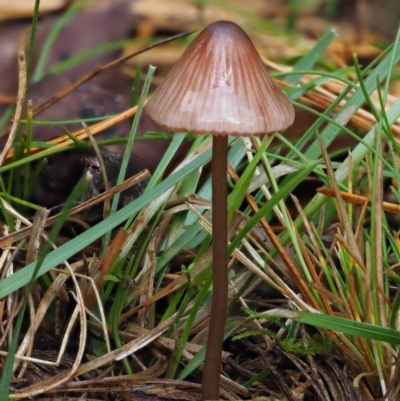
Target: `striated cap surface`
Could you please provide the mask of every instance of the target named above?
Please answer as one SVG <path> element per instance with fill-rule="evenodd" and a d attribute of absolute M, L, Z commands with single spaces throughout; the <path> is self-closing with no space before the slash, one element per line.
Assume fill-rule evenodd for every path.
<path fill-rule="evenodd" d="M 190 131 L 196 133 L 211 133 L 215 135 L 265 135 L 270 133 L 283 131 L 294 122 L 294 110 L 290 101 L 270 78 L 253 44 L 245 32 L 237 24 L 226 21 L 218 21 L 207 26 L 188 47 L 166 78 L 164 83 L 157 89 L 145 107 L 145 113 L 151 122 L 165 130 L 179 132 Z"/>

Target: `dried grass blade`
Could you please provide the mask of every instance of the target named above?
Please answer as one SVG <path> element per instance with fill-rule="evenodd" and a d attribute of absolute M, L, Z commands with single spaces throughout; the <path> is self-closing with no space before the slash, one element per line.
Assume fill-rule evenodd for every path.
<path fill-rule="evenodd" d="M 75 322 L 77 315 L 79 315 L 79 345 L 73 365 L 70 370 L 63 375 L 57 375 L 50 378 L 47 382 L 45 381 L 37 383 L 22 390 L 22 392 L 10 395 L 10 398 L 26 398 L 47 392 L 57 387 L 74 377 L 77 370 L 81 365 L 82 360 L 85 348 L 87 331 L 86 317 L 85 308 L 82 295 L 79 284 L 74 273 L 68 264 L 66 262 L 66 266 L 69 272 L 76 291 L 74 295 L 77 302 L 76 308 L 70 320 L 69 327 L 72 328 Z M 62 346 L 61 351 L 65 348 L 67 340 L 68 332 L 63 342 L 65 344 Z M 61 358 L 61 353 L 58 357 Z"/>
<path fill-rule="evenodd" d="M 5 158 L 13 143 L 15 138 L 21 117 L 25 100 L 27 79 L 26 72 L 26 66 L 25 43 L 25 34 L 23 34 L 20 39 L 18 49 L 18 61 L 19 77 L 18 94 L 15 112 L 11 130 L 6 143 L 0 155 L 0 166 L 3 165 Z"/>
<path fill-rule="evenodd" d="M 104 281 L 104 276 L 108 274 L 120 252 L 128 236 L 127 230 L 119 229 L 116 235 L 112 241 L 101 261 L 91 273 L 93 279 L 96 286 L 97 291 L 100 291 L 103 285 Z M 85 286 L 83 298 L 84 299 L 84 303 L 87 309 L 91 309 L 91 308 L 96 300 L 94 289 L 89 285 Z"/>
<path fill-rule="evenodd" d="M 40 208 L 36 211 L 33 224 L 31 228 L 31 234 L 29 238 L 26 257 L 26 263 L 28 264 L 32 262 L 37 259 L 41 243 L 40 237 L 42 236 L 47 219 L 50 213 L 50 210 L 44 208 Z"/>
<path fill-rule="evenodd" d="M 110 190 L 110 186 L 103 157 L 102 156 L 100 149 L 97 143 L 94 138 L 94 137 L 86 123 L 82 120 L 82 124 L 93 148 L 94 152 L 99 163 L 101 173 L 104 185 L 105 191 L 106 192 Z M 103 216 L 104 218 L 109 215 L 110 207 L 110 198 L 108 198 L 104 201 Z"/>
<path fill-rule="evenodd" d="M 320 261 L 323 261 L 323 256 L 318 243 L 315 238 L 309 222 L 300 203 L 296 197 L 293 194 L 291 197 L 300 215 L 303 219 L 307 232 L 314 246 L 314 250 L 317 254 Z M 303 256 L 307 264 L 308 269 L 312 276 L 313 280 L 317 285 L 322 287 L 322 284 L 313 264 L 310 258 L 305 245 L 301 238 L 299 233 L 292 221 L 292 228 L 295 232 L 298 238 L 298 242 L 302 250 Z M 322 295 L 324 294 L 319 293 L 319 297 L 322 301 L 325 309 L 325 312 L 331 315 L 334 314 L 327 299 Z"/>
<path fill-rule="evenodd" d="M 108 191 L 96 196 L 82 204 L 76 206 L 71 209 L 68 216 L 72 216 L 81 212 L 97 204 L 102 202 L 106 199 L 112 197 L 115 193 L 124 191 L 126 189 L 136 184 L 149 178 L 151 174 L 146 170 L 143 171 L 129 178 L 122 183 L 112 188 Z M 30 235 L 32 229 L 29 220 L 24 219 L 24 223 L 29 226 L 1 238 L 0 239 L 0 248 L 12 245 L 13 243 L 22 239 Z M 60 216 L 59 213 L 47 219 L 45 226 L 47 227 L 55 222 Z"/>
<path fill-rule="evenodd" d="M 351 250 L 351 254 L 354 255 L 360 262 L 362 259 L 361 254 L 347 215 L 343 199 L 341 195 L 337 181 L 331 164 L 330 159 L 325 146 L 318 136 L 318 140 L 319 140 L 323 158 L 324 159 L 328 175 L 334 194 L 335 194 L 336 206 L 338 213 L 338 218 L 346 236 L 346 240 L 348 243 Z"/>
<path fill-rule="evenodd" d="M 156 229 L 152 237 L 146 250 L 146 254 L 144 260 L 142 273 L 143 273 L 142 279 L 139 285 L 146 290 L 146 294 L 139 297 L 139 305 L 151 298 L 154 294 L 154 283 L 156 263 L 156 248 L 157 250 L 156 242 L 158 242 L 158 230 Z M 138 318 L 139 324 L 144 327 L 151 327 L 151 312 L 155 310 L 155 305 L 153 303 L 140 310 L 138 314 Z"/>

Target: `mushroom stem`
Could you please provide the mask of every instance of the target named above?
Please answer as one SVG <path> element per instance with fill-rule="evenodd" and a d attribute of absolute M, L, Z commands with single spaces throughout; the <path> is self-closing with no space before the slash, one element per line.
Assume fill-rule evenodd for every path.
<path fill-rule="evenodd" d="M 212 165 L 212 216 L 213 238 L 212 250 L 213 254 L 213 288 L 209 329 L 202 381 L 202 400 L 219 400 L 219 388 L 222 354 L 222 350 L 227 312 L 228 282 L 228 251 L 227 247 L 228 243 L 227 223 L 227 182 L 228 136 L 213 136 Z"/>

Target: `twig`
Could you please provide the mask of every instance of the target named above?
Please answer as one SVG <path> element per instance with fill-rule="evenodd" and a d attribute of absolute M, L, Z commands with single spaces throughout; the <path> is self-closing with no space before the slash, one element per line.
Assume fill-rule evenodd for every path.
<path fill-rule="evenodd" d="M 139 50 L 117 59 L 103 66 L 98 67 L 98 68 L 82 77 L 68 87 L 61 90 L 52 97 L 45 102 L 40 105 L 33 110 L 33 116 L 45 110 L 51 105 L 66 96 L 75 89 L 84 83 L 103 72 L 113 68 L 136 56 L 156 47 L 170 42 L 176 39 L 189 35 L 194 32 L 184 32 L 159 41 L 150 45 L 146 46 Z"/>

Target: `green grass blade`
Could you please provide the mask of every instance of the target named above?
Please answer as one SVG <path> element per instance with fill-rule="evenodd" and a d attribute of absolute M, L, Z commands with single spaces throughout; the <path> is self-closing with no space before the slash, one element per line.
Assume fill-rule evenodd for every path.
<path fill-rule="evenodd" d="M 170 365 L 168 374 L 171 379 L 175 376 L 182 354 L 190 335 L 197 314 L 199 310 L 202 305 L 207 294 L 212 281 L 212 275 L 209 275 L 199 291 L 198 291 L 194 300 L 194 305 L 187 318 L 185 326 L 179 340 L 179 344 L 174 351 L 174 357 Z"/>
<path fill-rule="evenodd" d="M 49 72 L 53 74 L 61 74 L 87 61 L 114 51 L 122 49 L 126 45 L 132 41 L 126 40 L 122 40 L 108 43 L 103 43 L 99 45 L 93 46 L 90 50 L 86 49 L 77 52 L 66 60 L 61 61 L 54 65 L 50 67 Z"/>
<path fill-rule="evenodd" d="M 49 57 L 50 52 L 52 47 L 58 36 L 64 27 L 68 25 L 69 23 L 81 9 L 85 6 L 87 2 L 92 0 L 82 0 L 75 3 L 70 7 L 66 11 L 59 19 L 53 27 L 48 35 L 46 40 L 44 44 L 38 61 L 36 67 L 32 80 L 36 82 L 40 81 L 46 74 L 46 63 Z"/>
<path fill-rule="evenodd" d="M 182 133 L 174 134 L 171 142 L 167 150 L 164 154 L 162 159 L 158 165 L 156 169 L 152 175 L 148 184 L 145 191 L 147 191 L 152 188 L 158 183 L 160 182 L 162 178 L 165 173 L 168 166 L 178 150 L 180 146 L 185 138 L 186 134 Z"/>
<path fill-rule="evenodd" d="M 318 327 L 339 332 L 346 334 L 389 343 L 395 345 L 400 345 L 400 331 L 367 323 L 363 323 L 340 317 L 320 314 L 316 314 L 308 312 L 297 312 L 300 317 L 294 319 L 297 321 L 305 324 L 309 324 Z"/>
<path fill-rule="evenodd" d="M 264 153 L 270 144 L 273 138 L 272 137 L 265 138 L 261 144 L 259 149 L 251 161 L 247 166 L 244 172 L 239 179 L 233 190 L 228 198 L 229 218 L 232 218 L 234 212 L 239 209 L 246 195 L 251 181 L 254 176 L 254 172 L 258 164 Z"/>
<path fill-rule="evenodd" d="M 336 30 L 330 30 L 318 41 L 308 54 L 302 57 L 295 65 L 293 69 L 294 71 L 299 70 L 304 70 L 312 68 L 324 52 L 329 46 L 333 40 L 337 37 Z M 294 86 L 299 84 L 302 76 L 296 76 L 289 76 L 284 80 Z"/>
<path fill-rule="evenodd" d="M 29 80 L 32 67 L 33 54 L 34 52 L 36 34 L 38 17 L 39 17 L 39 12 L 40 0 L 36 0 L 35 3 L 32 20 L 30 35 L 29 45 L 27 59 L 27 66 L 26 70 L 27 74 L 27 80 Z"/>
<path fill-rule="evenodd" d="M 126 145 L 119 173 L 117 180 L 117 185 L 123 181 L 125 177 L 126 171 L 130 158 L 132 151 L 137 130 L 144 105 L 145 100 L 150 87 L 151 81 L 155 71 L 155 67 L 150 66 L 147 73 L 142 92 L 139 102 L 138 107 L 131 129 L 127 144 Z M 119 202 L 120 194 L 118 193 L 114 196 L 113 200 L 110 214 L 114 213 L 117 208 L 118 202 Z"/>
<path fill-rule="evenodd" d="M 129 161 L 130 161 L 135 138 L 143 108 L 145 100 L 149 90 L 153 75 L 155 71 L 155 67 L 149 66 L 142 92 L 139 102 L 136 114 L 133 122 L 125 149 L 116 184 L 120 184 L 124 180 Z M 117 209 L 119 202 L 121 193 L 116 193 L 113 198 L 110 209 L 110 215 L 113 215 Z M 102 254 L 104 255 L 109 245 L 111 236 L 111 230 L 105 236 L 102 247 Z"/>

